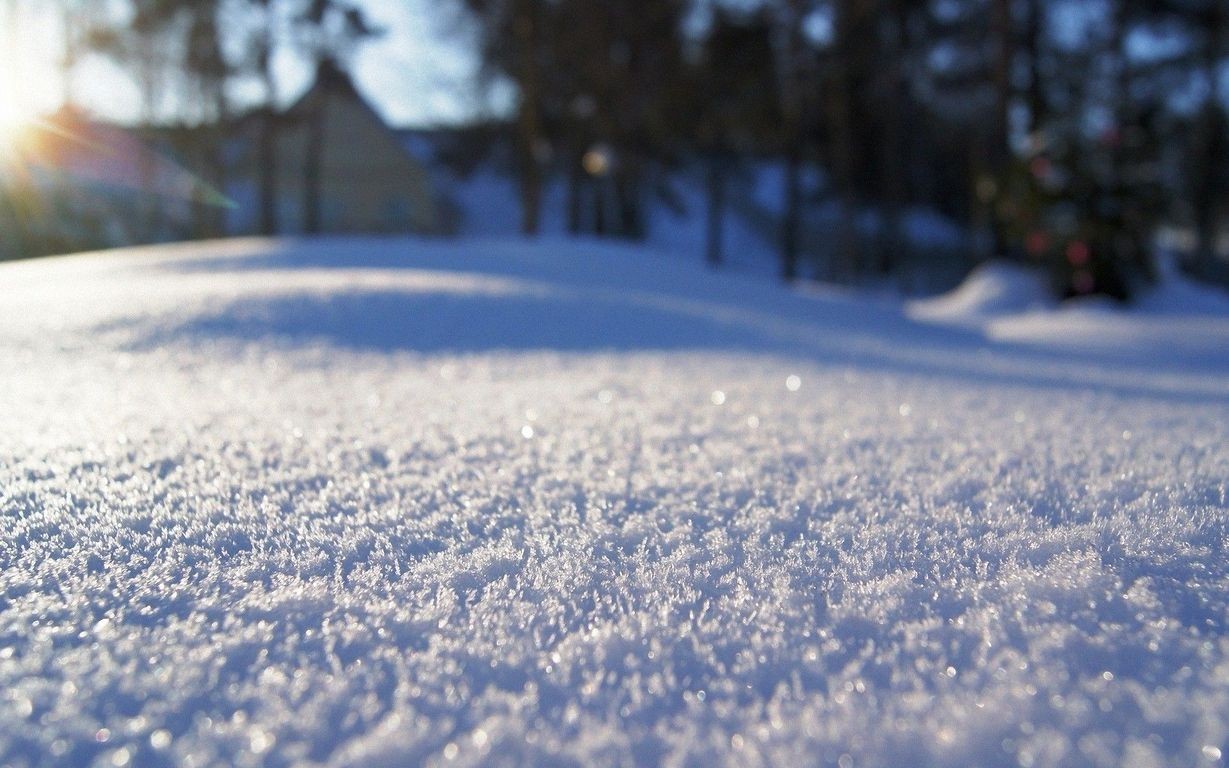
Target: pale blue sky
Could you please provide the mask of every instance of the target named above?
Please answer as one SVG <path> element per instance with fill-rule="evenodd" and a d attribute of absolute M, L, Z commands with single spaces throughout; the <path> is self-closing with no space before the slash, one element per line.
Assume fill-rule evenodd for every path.
<path fill-rule="evenodd" d="M 476 58 L 457 11 L 459 3 L 442 0 L 364 0 L 364 6 L 376 24 L 388 29 L 385 37 L 362 47 L 354 64 L 354 77 L 360 89 L 391 124 L 401 126 L 458 122 L 487 110 L 500 111 L 510 103 L 509 88 L 483 94 L 476 88 Z M 0 0 L 0 81 L 0 118 L 5 117 L 5 105 L 14 104 L 8 116 L 51 111 L 58 106 L 65 91 L 58 65 L 63 52 L 59 13 L 47 13 L 46 0 Z M 125 122 L 142 119 L 141 100 L 137 87 L 121 69 L 97 56 L 79 66 L 73 87 L 75 102 L 102 117 Z M 1085 0 L 1057 6 L 1053 20 L 1057 32 L 1080 35 L 1106 10 L 1099 0 Z M 287 54 L 280 62 L 283 102 L 293 98 L 308 84 L 311 74 L 303 64 Z M 251 103 L 262 96 L 256 83 L 239 84 L 233 91 L 237 101 Z M 171 99 L 158 113 L 160 117 L 182 116 L 172 83 L 167 86 Z M 92 10 L 126 7 L 125 0 L 79 0 Z M 1145 36 L 1139 40 L 1141 52 L 1157 48 L 1163 41 Z M 813 34 L 824 37 L 826 19 L 817 16 Z M 1186 102 L 1200 104 L 1204 93 L 1178 94 Z M 13 8 L 18 9 L 16 25 L 5 24 Z"/>
<path fill-rule="evenodd" d="M 387 29 L 387 35 L 362 47 L 353 64 L 354 77 L 360 89 L 392 125 L 425 125 L 459 121 L 501 103 L 500 94 L 481 94 L 475 86 L 476 61 L 454 4 L 431 0 L 366 0 L 364 6 L 376 24 Z M 58 66 L 63 50 L 58 14 L 38 13 L 39 0 L 21 0 L 14 34 L 7 30 L 0 54 L 0 100 L 13 100 L 25 112 L 50 112 L 60 104 L 65 90 Z M 72 84 L 74 102 L 101 117 L 128 122 L 142 119 L 140 91 L 124 71 L 100 57 L 91 57 L 78 67 Z M 310 70 L 288 54 L 278 62 L 283 102 L 299 94 L 310 81 Z M 254 83 L 237 85 L 233 92 L 237 101 L 257 99 L 261 93 Z M 178 104 L 169 103 L 159 113 L 163 117 L 178 111 Z M 173 95 L 176 89 L 170 83 L 165 90 Z"/>
<path fill-rule="evenodd" d="M 373 21 L 389 30 L 383 38 L 365 45 L 358 54 L 353 73 L 359 87 L 392 124 L 401 125 L 456 121 L 473 114 L 481 108 L 474 80 L 476 61 L 453 4 L 430 0 L 366 0 L 365 6 Z M 307 83 L 307 73 L 287 67 L 285 82 L 294 81 L 297 90 Z"/>

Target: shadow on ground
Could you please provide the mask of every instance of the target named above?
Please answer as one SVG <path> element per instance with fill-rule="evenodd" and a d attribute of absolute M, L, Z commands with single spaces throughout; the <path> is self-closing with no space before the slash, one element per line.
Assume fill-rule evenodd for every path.
<path fill-rule="evenodd" d="M 133 349 L 222 341 L 320 344 L 357 351 L 459 354 L 495 351 L 734 351 L 802 356 L 823 365 L 857 366 L 893 374 L 921 374 L 978 383 L 1088 389 L 1107 394 L 1195 402 L 1229 402 L 1229 386 L 1218 361 L 1199 374 L 1188 367 L 1173 369 L 988 340 L 976 331 L 918 323 L 904 316 L 899 307 L 832 290 L 788 291 L 769 281 L 707 272 L 677 259 L 583 240 L 558 243 L 472 243 L 330 239 L 305 241 L 240 241 L 220 246 L 220 253 L 168 260 L 158 268 L 177 274 L 226 274 L 256 280 L 312 273 L 378 276 L 377 281 L 328 289 L 274 289 L 242 293 L 223 304 L 169 318 L 140 318 L 120 323 Z M 499 290 L 482 287 L 482 281 L 496 280 Z"/>
<path fill-rule="evenodd" d="M 753 326 L 621 301 L 600 295 L 559 293 L 466 293 L 389 289 L 363 289 L 330 294 L 304 293 L 243 298 L 214 311 L 165 328 L 150 327 L 138 335 L 137 348 L 221 338 L 247 342 L 271 340 L 294 344 L 321 343 L 350 350 L 436 354 L 544 350 L 579 352 L 650 350 L 727 350 L 784 351 L 788 345 Z"/>

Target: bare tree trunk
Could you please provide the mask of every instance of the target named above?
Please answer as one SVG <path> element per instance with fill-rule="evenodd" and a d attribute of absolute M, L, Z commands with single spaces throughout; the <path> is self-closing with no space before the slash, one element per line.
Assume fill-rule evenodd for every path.
<path fill-rule="evenodd" d="M 199 185 L 194 202 L 194 237 L 203 239 L 222 236 L 226 229 L 226 199 L 225 192 L 228 177 L 224 145 L 229 128 L 230 112 L 225 91 L 225 74 L 218 72 L 201 72 L 199 81 L 200 97 L 206 111 L 203 116 L 204 124 L 191 142 L 207 188 L 202 190 Z"/>
<path fill-rule="evenodd" d="M 792 136 L 788 141 L 785 171 L 785 207 L 782 224 L 782 278 L 787 282 L 793 282 L 798 276 L 799 247 L 798 240 L 801 221 L 801 176 L 802 154 L 801 139 Z"/>
<path fill-rule="evenodd" d="M 994 0 L 992 31 L 996 44 L 996 55 L 993 71 L 993 82 L 995 94 L 995 103 L 990 140 L 986 158 L 989 176 L 1000 189 L 1005 182 L 1011 158 L 1010 135 L 1010 112 L 1013 93 L 1012 80 L 1012 71 L 1015 54 L 1015 40 L 1012 0 Z M 988 217 L 993 253 L 999 256 L 1006 251 L 1007 245 L 1002 223 L 991 200 Z"/>
<path fill-rule="evenodd" d="M 970 225 L 969 258 L 972 265 L 980 264 L 995 256 L 996 244 L 993 240 L 992 221 L 992 212 L 993 198 L 997 191 L 997 183 L 990 173 L 984 131 L 975 126 L 971 129 L 968 149 L 970 207 Z"/>
<path fill-rule="evenodd" d="M 1015 53 L 1015 39 L 1011 0 L 994 0 L 993 33 L 996 44 L 996 56 L 993 72 L 995 99 L 992 144 L 990 148 L 991 162 L 995 173 L 1004 170 L 1010 155 L 1010 112 L 1012 97 L 1012 70 Z"/>
<path fill-rule="evenodd" d="M 259 141 L 259 153 L 260 231 L 262 235 L 271 236 L 278 234 L 279 229 L 277 211 L 277 185 L 276 131 L 275 124 L 278 118 L 270 109 L 262 122 Z"/>
<path fill-rule="evenodd" d="M 1220 223 L 1219 208 L 1224 195 L 1222 177 L 1226 160 L 1225 123 L 1217 105 L 1209 101 L 1199 118 L 1197 133 L 1203 159 L 1195 180 L 1193 200 L 1197 239 L 1197 268 L 1201 273 L 1210 274 L 1214 268 L 1217 255 L 1217 237 Z"/>
<path fill-rule="evenodd" d="M 322 231 L 322 174 L 325 122 L 327 118 L 327 106 L 328 94 L 322 91 L 320 101 L 310 110 L 306 127 L 306 151 L 304 159 L 304 230 L 306 234 L 315 235 Z"/>
<path fill-rule="evenodd" d="M 728 159 L 720 151 L 710 154 L 707 178 L 708 206 L 706 228 L 706 261 L 710 266 L 719 267 L 723 261 L 723 233 L 725 217 L 726 191 L 727 181 L 726 176 Z"/>
<path fill-rule="evenodd" d="M 228 179 L 228 172 L 223 146 L 227 133 L 230 120 L 230 115 L 223 84 L 219 82 L 214 87 L 215 115 L 215 128 L 209 134 L 210 145 L 207 151 L 209 158 L 208 164 L 212 170 L 209 180 L 216 194 L 210 204 L 212 213 L 207 224 L 206 237 L 218 237 L 226 234 L 226 211 L 229 204 L 226 200 L 226 190 Z"/>
<path fill-rule="evenodd" d="M 781 234 L 781 276 L 784 281 L 791 282 L 798 278 L 799 248 L 799 233 L 802 213 L 801 170 L 804 154 L 805 133 L 803 124 L 802 81 L 802 59 L 805 42 L 802 29 L 806 4 L 805 0 L 790 0 L 786 9 L 785 60 L 782 69 L 782 129 L 785 159 L 784 192 L 784 205 Z"/>
<path fill-rule="evenodd" d="M 162 209 L 155 186 L 157 181 L 155 173 L 154 153 L 147 148 L 139 153 L 138 166 L 141 188 L 139 223 L 141 230 L 136 237 L 143 242 L 155 242 L 160 238 L 162 221 Z M 141 62 L 139 80 L 141 90 L 143 121 L 146 126 L 152 126 L 155 121 L 160 92 L 156 60 L 152 51 L 146 51 L 146 58 Z M 147 133 L 144 140 L 149 141 L 152 137 Z"/>
<path fill-rule="evenodd" d="M 629 151 L 624 154 L 618 171 L 615 175 L 615 192 L 619 219 L 618 224 L 620 236 L 635 240 L 644 239 L 646 228 L 642 198 L 642 185 L 645 162 L 633 152 Z"/>
<path fill-rule="evenodd" d="M 520 160 L 520 182 L 522 213 L 521 231 L 526 235 L 535 235 L 539 231 L 542 194 L 542 177 L 538 154 L 542 140 L 540 120 L 541 105 L 538 33 L 534 0 L 519 0 L 514 23 L 520 61 L 519 85 L 520 91 L 517 115 L 518 141 Z"/>
<path fill-rule="evenodd" d="M 1225 54 L 1226 25 L 1229 21 L 1229 11 L 1221 4 L 1216 4 L 1213 11 L 1214 17 L 1205 32 L 1208 36 L 1204 49 L 1204 69 L 1209 91 L 1208 98 L 1200 119 L 1199 134 L 1201 161 L 1193 202 L 1196 220 L 1197 246 L 1197 267 L 1201 273 L 1210 275 L 1214 271 L 1217 254 L 1217 237 L 1220 223 L 1219 210 L 1225 194 L 1224 174 L 1229 155 L 1225 134 L 1224 99 L 1218 76 L 1219 66 Z"/>
<path fill-rule="evenodd" d="M 903 0 L 892 0 L 893 49 L 892 58 L 886 69 L 887 82 L 884 115 L 884 138 L 882 144 L 882 163 L 884 194 L 884 235 L 881 242 L 877 271 L 882 275 L 889 274 L 896 263 L 908 260 L 908 244 L 902 234 L 902 217 L 907 195 L 906 163 L 904 155 L 904 110 L 909 98 L 906 77 L 907 33 L 908 15 Z"/>
<path fill-rule="evenodd" d="M 585 182 L 584 171 L 580 157 L 574 154 L 569 158 L 567 201 L 567 217 L 569 234 L 576 236 L 582 233 L 582 203 L 581 194 Z"/>
<path fill-rule="evenodd" d="M 593 222 L 593 234 L 599 237 L 605 237 L 608 233 L 608 220 L 606 195 L 609 179 L 605 176 L 600 176 L 593 182 L 593 194 L 592 198 L 594 215 Z"/>
<path fill-rule="evenodd" d="M 1029 84 L 1027 94 L 1029 113 L 1029 133 L 1036 133 L 1042 128 L 1047 116 L 1041 61 L 1041 39 L 1045 13 L 1043 0 L 1029 0 L 1027 23 L 1025 28 L 1024 45 L 1029 65 Z"/>
<path fill-rule="evenodd" d="M 834 50 L 832 85 L 830 100 L 832 134 L 832 172 L 839 199 L 838 248 L 834 266 L 839 265 L 841 276 L 851 280 L 861 273 L 861 263 L 856 225 L 857 197 L 855 182 L 856 156 L 854 126 L 853 47 L 856 43 L 854 32 L 854 3 L 850 0 L 839 0 L 836 10 L 836 39 Z"/>
<path fill-rule="evenodd" d="M 269 237 L 278 234 L 279 228 L 277 206 L 278 184 L 278 168 L 277 147 L 279 123 L 276 102 L 276 82 L 272 64 L 272 33 L 271 28 L 265 41 L 266 50 L 262 54 L 262 75 L 266 100 L 266 112 L 261 123 L 258 149 L 260 208 L 260 233 Z"/>

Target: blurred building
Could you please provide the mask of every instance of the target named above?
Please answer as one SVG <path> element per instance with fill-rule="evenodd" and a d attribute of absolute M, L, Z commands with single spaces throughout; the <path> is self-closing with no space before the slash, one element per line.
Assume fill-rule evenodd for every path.
<path fill-rule="evenodd" d="M 273 121 L 272 152 L 276 231 L 280 234 L 337 233 L 407 233 L 438 234 L 444 230 L 429 172 L 405 147 L 397 133 L 387 125 L 355 87 L 349 76 L 329 61 L 320 65 L 316 82 L 295 104 L 280 114 L 261 111 L 243 118 L 227 143 L 225 162 L 232 169 L 225 184 L 226 196 L 234 203 L 226 217 L 227 234 L 247 234 L 261 231 L 263 135 Z"/>
<path fill-rule="evenodd" d="M 0 258 L 5 258 L 195 238 L 260 234 L 442 234 L 450 229 L 428 169 L 371 107 L 344 72 L 329 63 L 321 65 L 316 83 L 285 112 L 256 111 L 223 125 L 124 127 L 96 120 L 70 106 L 32 126 L 11 147 L 6 144 L 0 164 Z M 272 181 L 268 207 L 261 187 Z"/>

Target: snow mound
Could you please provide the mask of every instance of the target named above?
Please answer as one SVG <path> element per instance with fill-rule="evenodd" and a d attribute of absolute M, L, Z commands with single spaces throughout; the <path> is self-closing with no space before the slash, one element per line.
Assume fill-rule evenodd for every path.
<path fill-rule="evenodd" d="M 917 319 L 957 324 L 981 324 L 986 318 L 1054 307 L 1055 302 L 1044 275 L 1037 270 L 1003 262 L 991 262 L 979 266 L 953 291 L 938 297 L 913 301 L 909 306 L 909 314 Z"/>
<path fill-rule="evenodd" d="M 780 765 L 851 766 L 1217 766 L 1229 750 L 1229 356 L 1214 317 L 1202 328 L 1158 324 L 1153 341 L 1168 348 L 1181 340 L 1218 368 L 1197 367 L 1132 341 L 1135 314 L 1098 312 L 1101 330 L 1118 329 L 1113 356 L 998 343 L 980 334 L 909 321 L 896 305 L 869 303 L 850 292 L 797 292 L 628 248 L 569 242 L 338 240 L 232 242 L 96 254 L 0 266 L 0 716 L 0 764 L 20 766 Z M 1085 314 L 1048 313 L 1064 334 Z"/>
<path fill-rule="evenodd" d="M 1185 370 L 1229 371 L 1224 350 L 1229 350 L 1229 298 L 1223 290 L 1195 283 L 1166 262 L 1160 265 L 1157 283 L 1144 289 L 1135 302 L 1126 306 L 1101 296 L 1056 303 L 1041 272 L 1012 264 L 992 263 L 977 268 L 957 289 L 940 297 L 906 302 L 905 314 L 913 320 L 977 332 L 989 341 L 1081 360 L 1176 367 Z"/>

